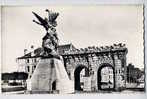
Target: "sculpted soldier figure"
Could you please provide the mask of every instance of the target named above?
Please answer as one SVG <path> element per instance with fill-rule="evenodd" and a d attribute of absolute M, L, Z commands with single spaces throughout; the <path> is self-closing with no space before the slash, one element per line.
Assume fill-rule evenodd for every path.
<path fill-rule="evenodd" d="M 38 15 L 34 12 L 32 12 L 38 20 L 40 22 L 38 22 L 34 20 L 32 21 L 44 27 L 47 32 L 45 36 L 44 35 L 42 45 L 44 52 L 41 54 L 44 56 L 49 56 L 51 54 L 56 54 L 57 52 L 58 40 L 59 40 L 57 35 L 55 27 L 57 26 L 56 18 L 58 17 L 59 13 L 49 11 L 48 9 L 44 10 L 48 13 L 48 18 L 44 18 L 44 19 Z"/>

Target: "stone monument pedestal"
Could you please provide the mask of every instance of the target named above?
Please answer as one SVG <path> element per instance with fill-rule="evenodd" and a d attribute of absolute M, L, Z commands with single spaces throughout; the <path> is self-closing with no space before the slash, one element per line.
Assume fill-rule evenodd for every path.
<path fill-rule="evenodd" d="M 69 78 L 66 71 L 62 61 L 60 59 L 54 58 L 41 58 L 31 78 L 32 79 L 28 79 L 27 84 L 27 89 L 29 92 L 36 93 L 51 93 L 55 92 L 64 94 L 69 93 L 73 93 L 74 91 L 74 83 L 70 80 L 69 79 Z"/>

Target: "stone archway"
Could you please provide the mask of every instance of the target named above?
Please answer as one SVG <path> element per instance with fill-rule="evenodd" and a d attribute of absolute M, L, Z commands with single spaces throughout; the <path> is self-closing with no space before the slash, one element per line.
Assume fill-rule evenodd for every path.
<path fill-rule="evenodd" d="M 83 89 L 82 85 L 83 86 L 84 86 L 84 82 L 80 81 L 85 79 L 82 79 L 82 77 L 84 77 L 88 75 L 88 68 L 86 66 L 82 65 L 81 65 L 77 67 L 74 72 L 74 80 L 75 90 L 80 91 L 84 90 Z M 82 75 L 81 73 L 82 71 Z"/>
<path fill-rule="evenodd" d="M 98 68 L 97 77 L 98 90 L 108 90 L 106 91 L 110 90 L 114 90 L 115 86 L 115 76 L 114 67 L 112 65 L 108 64 L 103 64 Z"/>

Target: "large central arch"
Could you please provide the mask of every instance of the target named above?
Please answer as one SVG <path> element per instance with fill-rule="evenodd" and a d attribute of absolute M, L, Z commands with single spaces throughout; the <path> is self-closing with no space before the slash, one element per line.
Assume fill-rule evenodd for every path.
<path fill-rule="evenodd" d="M 87 76 L 88 74 L 88 68 L 87 67 L 83 65 L 80 65 L 75 69 L 74 74 L 74 80 L 75 90 L 82 91 L 84 89 L 82 88 L 81 87 L 82 83 L 81 85 L 81 79 L 80 74 L 83 69 L 85 69 L 85 73 L 84 76 Z"/>
<path fill-rule="evenodd" d="M 112 65 L 105 63 L 107 64 L 103 64 L 98 68 L 97 77 L 98 90 L 114 90 L 115 86 L 115 74 L 114 67 Z"/>

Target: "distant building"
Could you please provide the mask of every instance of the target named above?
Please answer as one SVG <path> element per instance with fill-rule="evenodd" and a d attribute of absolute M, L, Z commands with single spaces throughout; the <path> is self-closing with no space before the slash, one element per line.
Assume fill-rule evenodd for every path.
<path fill-rule="evenodd" d="M 18 71 L 21 72 L 25 72 L 29 74 L 29 77 L 30 79 L 36 67 L 37 63 L 38 63 L 40 58 L 41 58 L 41 54 L 43 51 L 44 50 L 40 47 L 41 48 L 38 48 L 27 53 L 25 52 L 27 51 L 25 48 L 24 52 L 24 56 L 20 57 L 17 58 L 17 62 L 19 66 L 18 67 Z M 67 53 L 71 50 L 75 50 L 76 48 L 71 44 L 67 44 L 65 45 L 60 45 L 58 48 L 58 52 L 59 54 L 66 53 Z"/>
<path fill-rule="evenodd" d="M 59 54 L 63 57 L 64 63 L 64 65 L 68 74 L 69 78 L 74 81 L 75 86 L 75 90 L 91 91 L 106 90 L 112 90 L 119 91 L 125 88 L 126 86 L 126 79 L 127 81 L 126 74 L 127 70 L 126 61 L 127 47 L 126 49 L 125 45 L 120 43 L 121 44 L 115 44 L 111 46 L 107 46 L 95 47 L 95 46 L 84 48 L 76 49 L 72 44 L 62 45 L 59 46 L 58 49 Z M 25 55 L 17 58 L 17 62 L 19 66 L 19 71 L 23 71 L 29 74 L 28 80 L 29 79 L 30 79 L 41 57 L 40 56 L 43 50 L 42 48 L 38 48 L 28 53 L 25 53 Z"/>
<path fill-rule="evenodd" d="M 70 52 L 72 50 L 76 50 L 76 49 L 73 44 L 65 44 L 67 45 L 62 45 L 58 46 L 58 52 L 61 56 L 61 54 Z"/>

